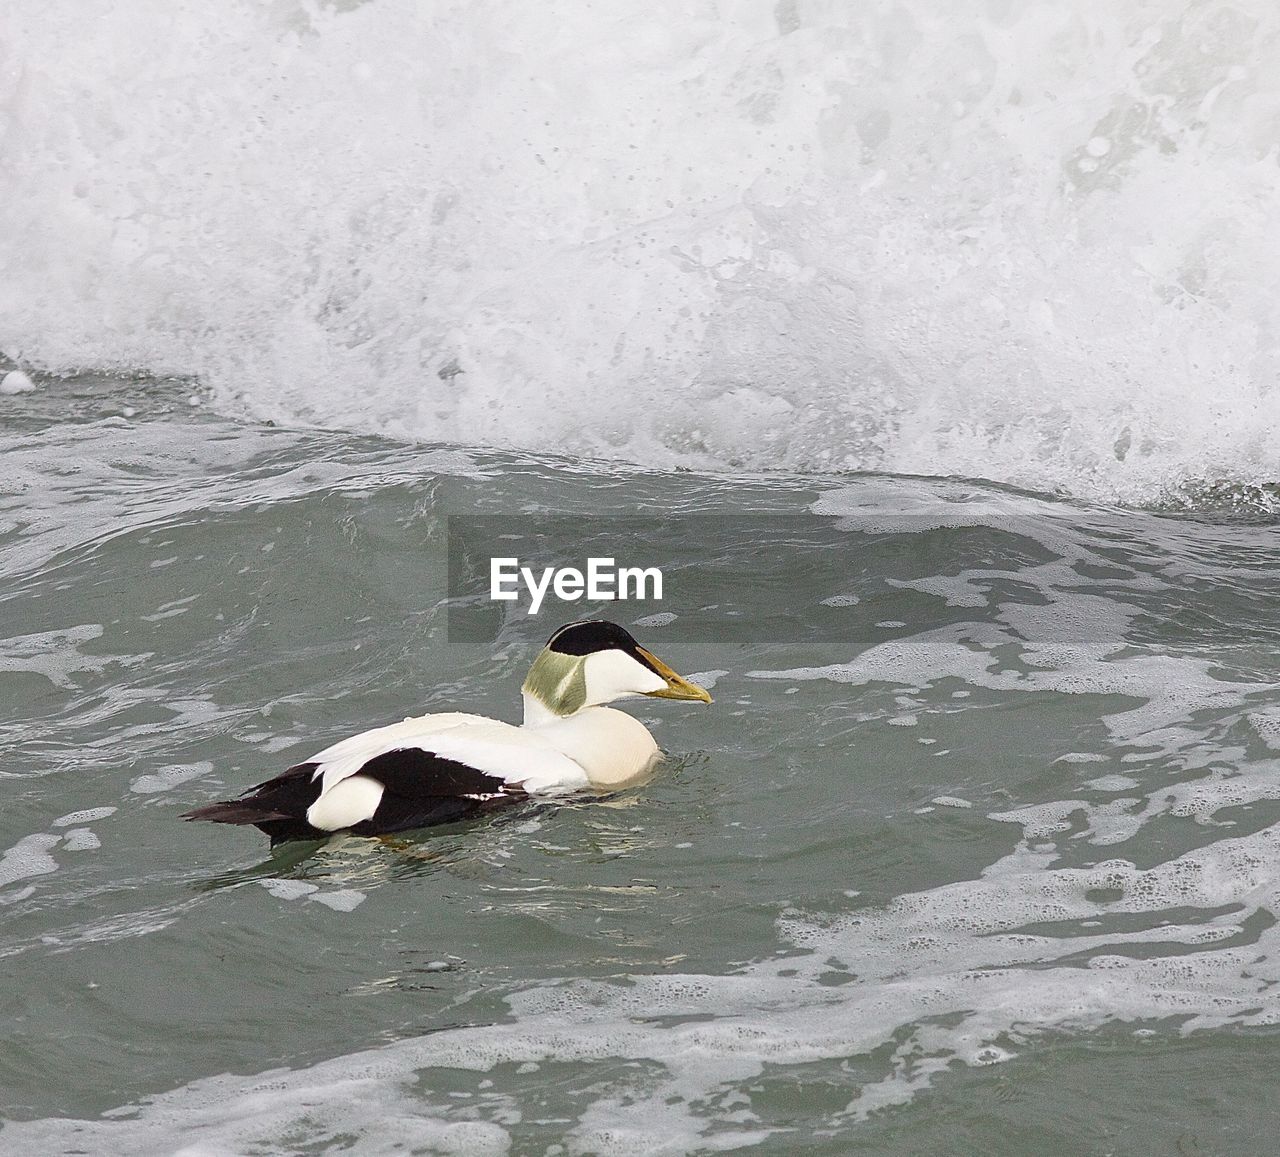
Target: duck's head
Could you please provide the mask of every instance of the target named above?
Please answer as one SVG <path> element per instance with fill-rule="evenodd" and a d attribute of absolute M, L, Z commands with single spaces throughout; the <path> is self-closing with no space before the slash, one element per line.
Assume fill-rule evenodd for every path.
<path fill-rule="evenodd" d="M 707 690 L 688 681 L 636 642 L 627 630 L 606 620 L 587 620 L 566 625 L 555 632 L 533 663 L 522 689 L 526 702 L 526 715 L 533 704 L 552 715 L 564 717 L 590 706 L 596 706 L 637 695 L 711 703 Z"/>

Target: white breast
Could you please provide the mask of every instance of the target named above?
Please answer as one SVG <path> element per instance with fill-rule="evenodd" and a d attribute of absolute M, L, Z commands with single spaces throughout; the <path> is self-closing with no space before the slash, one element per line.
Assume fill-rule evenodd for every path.
<path fill-rule="evenodd" d="M 619 788 L 644 779 L 662 756 L 649 731 L 637 720 L 622 711 L 597 706 L 586 708 L 571 716 L 552 719 L 522 728 L 526 732 L 538 735 L 580 767 L 592 786 L 603 788 Z"/>

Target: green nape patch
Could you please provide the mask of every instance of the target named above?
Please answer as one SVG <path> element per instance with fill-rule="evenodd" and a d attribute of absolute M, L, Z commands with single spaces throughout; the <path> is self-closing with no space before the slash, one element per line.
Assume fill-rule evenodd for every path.
<path fill-rule="evenodd" d="M 569 715 L 581 709 L 586 703 L 585 657 L 560 654 L 545 648 L 535 660 L 522 686 L 522 691 L 534 697 L 556 715 Z"/>

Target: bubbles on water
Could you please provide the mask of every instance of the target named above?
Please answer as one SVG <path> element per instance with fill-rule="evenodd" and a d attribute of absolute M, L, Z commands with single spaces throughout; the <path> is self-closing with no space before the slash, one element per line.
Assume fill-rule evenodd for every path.
<path fill-rule="evenodd" d="M 1100 776 L 1086 782 L 1081 786 L 1104 792 L 1116 792 L 1134 789 L 1139 786 L 1138 781 L 1130 777 L 1117 774 Z"/>
<path fill-rule="evenodd" d="M 341 888 L 322 891 L 320 885 L 308 881 L 283 878 L 272 878 L 258 881 L 262 887 L 276 898 L 287 901 L 302 899 L 313 901 L 338 912 L 351 912 L 366 900 L 366 894 L 355 889 Z"/>
<path fill-rule="evenodd" d="M 91 823 L 114 814 L 118 809 L 114 807 L 102 807 L 73 812 L 55 819 L 51 825 L 56 828 L 71 828 L 65 832 L 55 833 L 40 832 L 23 837 L 0 857 L 0 887 L 25 879 L 55 873 L 60 866 L 51 853 L 60 843 L 63 851 L 74 852 L 97 851 L 101 846 L 101 839 L 91 828 L 74 825 Z M 28 887 L 0 896 L 0 904 L 17 902 L 32 894 L 34 888 Z"/>
<path fill-rule="evenodd" d="M 251 732 L 238 735 L 240 741 L 253 745 L 265 754 L 274 754 L 295 747 L 303 740 L 302 736 L 286 734 L 281 735 L 268 732 Z"/>
<path fill-rule="evenodd" d="M 261 886 L 267 890 L 271 895 L 283 900 L 289 900 L 298 899 L 313 894 L 319 890 L 320 886 L 306 881 L 287 879 L 266 879 L 260 881 Z"/>
<path fill-rule="evenodd" d="M 672 1139 L 698 1148 L 711 1120 L 691 1108 L 757 1077 L 769 1067 L 894 1051 L 886 1071 L 862 1081 L 848 1110 L 854 1119 L 909 1098 L 945 1071 L 949 1059 L 977 1066 L 1007 1063 L 1019 1053 L 1009 1043 L 1052 1028 L 1087 1028 L 1111 1021 L 1181 1019 L 1185 1029 L 1268 1023 L 1276 1017 L 1277 925 L 1255 926 L 1250 944 L 1238 946 L 1248 913 L 1275 905 L 1280 835 L 1272 829 L 1201 848 L 1148 870 L 1122 859 L 1101 862 L 1091 869 L 1012 868 L 901 897 L 887 905 L 827 920 L 791 913 L 781 931 L 800 953 L 748 965 L 729 976 L 656 975 L 544 985 L 511 994 L 508 1023 L 447 1030 L 277 1076 L 274 1096 L 292 1120 L 318 1086 L 333 1091 L 354 1080 L 372 1080 L 368 1096 L 389 1097 L 413 1074 L 437 1068 L 488 1072 L 509 1065 L 516 1077 L 538 1075 L 550 1067 L 616 1057 L 629 1062 L 612 1093 L 597 1089 L 576 1120 L 564 1122 L 568 1149 L 589 1149 L 606 1135 Z M 159 1128 L 175 1113 L 199 1113 L 205 1095 L 198 1084 L 144 1108 L 130 1128 Z M 242 1119 L 253 1082 L 220 1089 L 220 1130 Z M 749 1111 L 724 1137 L 739 1140 L 761 1127 Z M 1101 921 L 1118 912 L 1147 918 L 1102 930 Z M 427 1080 L 416 1113 L 435 1114 Z M 833 967 L 849 976 L 840 986 L 822 983 Z"/>
<path fill-rule="evenodd" d="M 139 794 L 153 794 L 168 791 L 181 784 L 210 774 L 214 769 L 211 761 L 199 761 L 193 764 L 173 765 L 161 768 L 156 772 L 136 777 L 130 782 L 130 791 Z"/>
<path fill-rule="evenodd" d="M 708 690 L 714 689 L 718 680 L 731 672 L 723 669 L 694 672 L 687 676 L 690 681 Z"/>
<path fill-rule="evenodd" d="M 77 686 L 73 676 L 83 672 L 101 671 L 113 658 L 91 655 L 81 649 L 83 644 L 99 639 L 105 628 L 99 624 L 82 624 L 71 627 L 6 638 L 0 644 L 0 672 L 32 672 L 42 675 L 57 687 L 71 689 Z"/>
<path fill-rule="evenodd" d="M 1261 800 L 1280 800 L 1280 760 L 1255 762 L 1242 769 L 1214 768 L 1207 776 L 1157 789 L 1150 797 L 1149 811 L 1191 818 L 1202 824 L 1225 823 L 1229 821 L 1215 819 L 1219 812 Z"/>
<path fill-rule="evenodd" d="M 824 680 L 856 686 L 884 683 L 930 689 L 949 679 L 1001 693 L 1054 692 L 1067 695 L 1124 697 L 1138 705 L 1107 713 L 1101 720 L 1115 741 L 1145 748 L 1147 761 L 1158 751 L 1171 753 L 1192 747 L 1200 737 L 1185 725 L 1194 712 L 1211 708 L 1238 708 L 1243 696 L 1270 691 L 1270 685 L 1218 678 L 1213 659 L 1161 653 L 1123 653 L 1131 623 L 1142 613 L 1139 607 L 1114 598 L 1079 592 L 1080 577 L 1061 562 L 1016 572 L 987 572 L 988 577 L 1036 587 L 1046 602 L 1005 601 L 997 607 L 997 622 L 977 621 L 953 623 L 875 644 L 846 662 L 819 666 L 747 671 L 747 678 L 787 680 Z M 1026 669 L 1007 665 L 998 657 L 1002 648 L 1013 649 Z M 1080 761 L 1075 753 L 1058 758 L 1067 763 Z"/>
<path fill-rule="evenodd" d="M 634 620 L 633 626 L 654 628 L 667 626 L 676 621 L 678 617 L 674 612 L 659 612 Z"/>
<path fill-rule="evenodd" d="M 58 865 L 49 852 L 60 840 L 60 836 L 44 833 L 36 833 L 22 838 L 0 856 L 0 887 L 17 881 L 54 872 L 58 869 Z"/>
<path fill-rule="evenodd" d="M 101 839 L 89 828 L 75 828 L 65 833 L 63 837 L 63 847 L 69 851 L 88 851 L 95 850 L 101 847 Z"/>
<path fill-rule="evenodd" d="M 886 579 L 889 586 L 901 589 L 913 589 L 943 597 L 947 606 L 957 606 L 982 607 L 989 604 L 985 584 L 976 584 L 964 576 L 931 576 L 913 580 Z"/>
<path fill-rule="evenodd" d="M 338 889 L 331 891 L 318 893 L 308 898 L 336 911 L 345 912 L 351 912 L 366 900 L 366 893 L 350 889 Z"/>
<path fill-rule="evenodd" d="M 769 1136 L 746 1101 L 734 1123 L 696 1110 L 774 1067 L 873 1055 L 891 1045 L 887 1068 L 858 1082 L 845 1114 L 852 1120 L 909 1099 L 945 1071 L 950 1060 L 983 1067 L 1012 1061 L 1036 1032 L 1177 1017 L 1186 1032 L 1225 1024 L 1269 1024 L 1277 1018 L 1279 925 L 1255 926 L 1251 944 L 1237 945 L 1249 912 L 1276 907 L 1280 828 L 1224 840 L 1144 871 L 1127 860 L 1104 861 L 1087 870 L 1018 867 L 900 897 L 887 905 L 827 920 L 791 913 L 780 928 L 794 951 L 723 976 L 651 975 L 545 984 L 511 994 L 508 1022 L 441 1031 L 265 1078 L 216 1078 L 155 1098 L 124 1119 L 82 1126 L 100 1142 L 128 1148 L 199 1121 L 206 1134 L 234 1148 L 275 1129 L 316 1128 L 316 1106 L 344 1102 L 344 1123 L 368 1141 L 397 1137 L 382 1122 L 409 1117 L 429 1132 L 451 1112 L 417 1075 L 435 1070 L 489 1072 L 508 1066 L 505 1089 L 558 1068 L 611 1058 L 624 1060 L 609 1089 L 594 1088 L 576 1118 L 564 1121 L 563 1145 L 573 1153 L 628 1139 L 685 1150 L 722 1142 L 747 1144 Z M 465 1134 L 467 1142 L 506 1143 L 510 1098 L 494 1095 L 477 1106 L 493 1133 Z M 262 881 L 272 894 L 317 897 L 318 889 L 287 881 Z M 33 1138 L 46 1138 L 61 1127 L 50 1121 L 19 1127 Z M 1148 919 L 1100 930 L 1102 920 L 1116 912 Z M 833 967 L 849 975 L 840 986 L 822 983 Z M 493 1085 L 478 1081 L 469 1100 L 486 1097 Z"/>
<path fill-rule="evenodd" d="M 1247 717 L 1250 723 L 1268 747 L 1274 750 L 1280 750 L 1280 712 L 1251 712 Z"/>
<path fill-rule="evenodd" d="M 117 812 L 118 808 L 114 806 L 103 806 L 105 807 L 90 808 L 72 812 L 57 818 L 52 822 L 52 826 L 59 827 L 88 823 L 109 817 Z"/>

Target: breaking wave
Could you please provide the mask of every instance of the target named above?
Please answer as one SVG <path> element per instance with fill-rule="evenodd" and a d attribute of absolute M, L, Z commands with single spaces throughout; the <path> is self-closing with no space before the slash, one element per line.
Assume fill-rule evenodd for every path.
<path fill-rule="evenodd" d="M 825 0 L 479 7 L 456 0 L 238 0 L 214 6 L 183 0 L 13 0 L 0 53 L 0 350 L 21 366 L 59 374 L 79 368 L 197 376 L 220 408 L 249 416 L 465 443 L 594 454 L 659 463 L 978 476 L 1095 499 L 1153 503 L 1199 487 L 1273 482 L 1280 475 L 1278 179 L 1280 12 L 1257 0 L 1044 2 L 879 0 L 853 7 Z"/>

